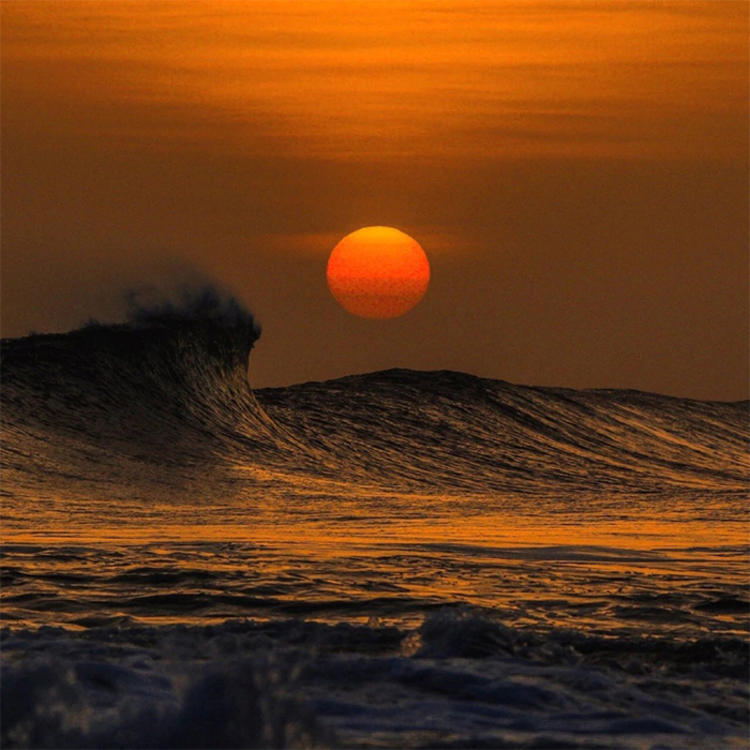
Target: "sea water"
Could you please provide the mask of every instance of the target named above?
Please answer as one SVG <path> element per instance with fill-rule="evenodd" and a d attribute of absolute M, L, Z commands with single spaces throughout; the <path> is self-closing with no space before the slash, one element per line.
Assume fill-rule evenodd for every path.
<path fill-rule="evenodd" d="M 397 370 L 253 393 L 247 384 L 246 361 L 256 331 L 237 310 L 202 309 L 76 332 L 3 342 L 2 747 L 477 747 L 718 748 L 748 745 L 748 645 L 747 404 L 708 403 L 632 392 L 530 388 L 453 373 Z"/>

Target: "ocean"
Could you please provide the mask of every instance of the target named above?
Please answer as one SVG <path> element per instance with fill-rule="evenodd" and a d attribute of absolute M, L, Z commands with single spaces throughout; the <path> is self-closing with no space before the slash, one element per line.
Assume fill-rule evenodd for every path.
<path fill-rule="evenodd" d="M 36 335 L 2 342 L 2 746 L 9 748 L 169 748 L 318 747 L 385 748 L 743 748 L 748 746 L 748 484 L 750 477 L 748 403 L 705 402 L 632 391 L 529 387 L 447 371 L 392 370 L 254 392 L 248 384 L 248 358 L 259 329 L 238 304 L 208 297 L 188 309 L 160 308 L 120 325 L 95 324 L 66 334 Z"/>

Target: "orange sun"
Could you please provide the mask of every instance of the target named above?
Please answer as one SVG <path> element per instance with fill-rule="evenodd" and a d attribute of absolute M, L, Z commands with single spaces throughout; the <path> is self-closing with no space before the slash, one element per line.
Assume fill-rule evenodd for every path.
<path fill-rule="evenodd" d="M 428 287 L 430 276 L 430 266 L 423 249 L 412 237 L 394 228 L 381 226 L 372 226 L 360 229 L 345 236 L 332 250 L 327 267 L 327 282 L 332 295 L 349 313 L 368 318 L 394 318 L 402 315 L 414 307 L 423 297 Z"/>

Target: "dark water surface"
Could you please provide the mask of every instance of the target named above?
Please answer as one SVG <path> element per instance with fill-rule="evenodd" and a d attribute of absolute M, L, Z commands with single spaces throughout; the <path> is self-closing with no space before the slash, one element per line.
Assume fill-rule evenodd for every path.
<path fill-rule="evenodd" d="M 245 362 L 257 331 L 239 311 L 215 309 L 196 314 L 3 342 L 2 746 L 7 747 L 536 747 L 687 748 L 747 747 L 748 720 L 748 405 L 691 401 L 629 391 L 577 391 L 522 387 L 451 372 L 392 371 L 254 393 L 247 386 Z"/>

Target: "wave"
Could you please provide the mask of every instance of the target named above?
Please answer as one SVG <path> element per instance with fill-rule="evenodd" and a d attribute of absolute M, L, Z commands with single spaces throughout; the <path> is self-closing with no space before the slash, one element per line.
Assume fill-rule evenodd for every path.
<path fill-rule="evenodd" d="M 167 304 L 149 309 L 134 309 L 126 324 L 104 325 L 95 322 L 66 334 L 35 335 L 2 341 L 3 391 L 3 454 L 6 477 L 22 483 L 33 479 L 67 481 L 109 478 L 113 482 L 145 477 L 172 482 L 185 471 L 203 472 L 235 458 L 238 452 L 264 462 L 295 441 L 276 426 L 259 405 L 247 381 L 248 356 L 261 331 L 252 316 L 235 301 L 209 290 L 187 297 L 181 306 Z"/>
<path fill-rule="evenodd" d="M 3 458 L 6 492 L 42 483 L 87 482 L 100 486 L 149 481 L 170 485 L 191 474 L 205 479 L 227 467 L 245 466 L 247 480 L 268 471 L 281 476 L 337 479 L 400 490 L 551 492 L 572 488 L 602 491 L 665 492 L 678 489 L 744 491 L 749 484 L 748 403 L 705 402 L 626 390 L 577 390 L 521 386 L 449 371 L 421 372 L 399 369 L 253 392 L 248 383 L 248 358 L 260 331 L 253 317 L 236 302 L 207 290 L 176 305 L 134 311 L 129 323 L 114 325 L 91 324 L 73 332 L 2 340 Z"/>
<path fill-rule="evenodd" d="M 366 477 L 377 473 L 408 484 L 451 486 L 481 489 L 545 490 L 568 486 L 610 490 L 663 491 L 671 487 L 739 490 L 746 489 L 750 465 L 746 451 L 748 432 L 747 403 L 704 402 L 624 390 L 577 390 L 521 386 L 449 371 L 427 372 L 391 370 L 381 372 L 258 392 L 259 401 L 277 424 L 302 431 L 318 450 Z"/>
<path fill-rule="evenodd" d="M 687 641 L 672 636 L 612 638 L 555 628 L 507 627 L 490 613 L 463 607 L 447 607 L 430 614 L 417 630 L 404 630 L 380 624 L 326 624 L 293 620 L 266 622 L 229 620 L 220 625 L 155 627 L 105 622 L 80 634 L 53 628 L 0 632 L 6 665 L 3 670 L 3 747 L 107 748 L 162 747 L 240 748 L 263 747 L 478 747 L 493 748 L 586 747 L 742 747 L 747 730 L 747 647 L 741 639 L 710 637 Z"/>

